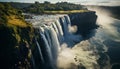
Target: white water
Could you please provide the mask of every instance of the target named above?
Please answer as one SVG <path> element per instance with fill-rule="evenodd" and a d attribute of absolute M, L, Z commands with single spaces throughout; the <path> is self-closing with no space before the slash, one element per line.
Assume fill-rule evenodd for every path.
<path fill-rule="evenodd" d="M 60 44 L 62 44 L 64 40 L 62 28 L 59 21 L 57 19 L 55 23 L 55 24 L 58 30 L 58 34 L 57 34 Z"/>
<path fill-rule="evenodd" d="M 32 23 L 34 26 L 34 27 L 39 29 L 39 34 L 41 38 L 40 40 L 43 40 L 44 45 L 39 44 L 37 40 L 36 41 L 37 46 L 39 53 L 40 57 L 42 61 L 45 65 L 43 66 L 47 66 L 50 64 L 53 69 L 56 69 L 56 65 L 58 67 L 60 66 L 56 64 L 60 62 L 58 61 L 59 55 L 62 50 L 63 43 L 67 43 L 68 45 L 72 45 L 76 43 L 74 42 L 79 42 L 81 39 L 80 35 L 74 35 L 71 33 L 69 31 L 71 27 L 71 23 L 69 17 L 70 16 L 64 15 L 52 15 L 46 16 L 48 15 L 44 15 L 42 16 L 37 16 L 33 17 L 35 19 L 28 20 L 30 19 L 26 20 L 32 22 Z M 44 48 L 42 47 L 39 46 L 44 46 L 44 47 L 45 48 L 43 49 L 41 48 Z M 46 54 L 46 57 L 42 55 Z M 42 50 L 40 49 L 44 50 L 45 51 L 40 51 Z M 48 65 L 46 65 L 47 63 Z"/>
<path fill-rule="evenodd" d="M 47 57 L 50 62 L 45 62 L 45 64 L 50 64 L 56 69 L 56 65 L 58 69 L 78 69 L 78 68 L 80 69 L 80 66 L 84 66 L 87 69 L 109 69 L 111 68 L 110 61 L 110 57 L 104 53 L 108 51 L 108 45 L 107 47 L 104 43 L 105 40 L 110 39 L 114 40 L 115 41 L 120 41 L 120 37 L 119 39 L 120 33 L 116 30 L 119 29 L 112 25 L 113 24 L 117 21 L 119 24 L 120 22 L 119 20 L 115 20 L 112 18 L 101 15 L 98 14 L 98 23 L 100 26 L 101 27 L 97 29 L 96 32 L 95 36 L 87 40 L 81 42 L 82 38 L 80 35 L 73 35 L 70 31 L 71 27 L 71 23 L 69 17 L 70 16 L 64 15 L 58 16 L 60 15 L 43 16 L 33 17 L 36 18 L 32 20 L 36 20 L 35 23 L 32 21 L 30 22 L 33 22 L 34 27 L 39 28 L 43 31 L 41 32 L 40 30 L 40 34 L 44 41 L 42 42 L 45 42 L 45 49 L 47 52 L 48 57 Z M 99 65 L 97 61 L 101 56 L 99 53 L 101 53 L 106 56 L 105 57 L 109 60 L 102 60 L 100 61 L 105 63 L 103 64 L 106 66 Z M 43 55 L 39 48 L 40 55 L 42 55 Z M 40 47 L 37 43 L 38 48 Z M 80 42 L 76 44 L 75 44 L 76 42 Z M 70 45 L 75 45 L 71 47 Z M 41 58 L 44 57 L 42 56 L 41 56 Z M 44 59 L 44 58 L 42 59 L 43 61 Z M 106 62 L 107 65 L 105 65 Z M 60 21 L 59 19 L 60 17 Z"/>
<path fill-rule="evenodd" d="M 52 59 L 52 55 L 50 47 L 46 38 L 44 34 L 40 33 L 41 36 L 45 44 L 45 47 L 44 45 L 46 52 L 46 53 L 48 56 L 48 62 L 52 62 L 53 60 Z"/>
<path fill-rule="evenodd" d="M 52 45 L 52 49 L 50 50 L 52 50 L 53 58 L 55 61 L 57 58 L 58 50 L 60 47 L 59 41 L 58 40 L 57 35 L 53 28 L 49 28 L 50 30 L 49 29 L 50 33 L 51 41 Z"/>
<path fill-rule="evenodd" d="M 39 52 L 43 65 L 45 63 L 41 50 L 40 46 L 37 40 L 36 41 L 36 42 Z"/>

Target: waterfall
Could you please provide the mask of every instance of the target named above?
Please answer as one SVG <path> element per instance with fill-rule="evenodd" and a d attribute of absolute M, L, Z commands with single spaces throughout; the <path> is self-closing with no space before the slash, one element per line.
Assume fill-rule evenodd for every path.
<path fill-rule="evenodd" d="M 35 27 L 40 31 L 37 31 L 38 35 L 37 33 L 35 41 L 37 47 L 39 56 L 40 56 L 41 62 L 41 64 L 42 62 L 44 67 L 45 65 L 44 69 L 56 69 L 57 67 L 56 68 L 57 61 L 58 53 L 61 49 L 61 45 L 64 43 L 67 43 L 74 44 L 74 43 L 76 40 L 76 36 L 73 36 L 69 31 L 70 26 L 71 28 L 71 24 L 70 19 L 68 15 L 65 15 L 60 17 L 56 17 L 50 20 L 52 21 L 50 22 L 51 21 L 45 21 L 40 24 L 37 25 L 39 26 L 35 25 Z M 77 38 L 78 39 L 79 39 L 78 35 Z M 40 69 L 39 65 L 38 68 L 39 69 Z M 47 19 L 43 19 L 46 20 L 47 20 Z M 38 19 L 40 18 L 36 18 Z M 41 17 L 40 19 L 42 19 Z M 47 18 L 49 19 L 49 20 L 51 19 Z M 37 20 L 39 21 L 41 20 Z M 48 22 L 48 24 L 46 23 Z M 56 20 L 53 20 L 54 19 Z"/>
<path fill-rule="evenodd" d="M 68 44 L 69 48 L 70 47 L 77 43 L 81 40 L 82 40 L 82 37 L 79 35 L 73 35 L 73 34 L 69 32 L 71 27 L 71 24 L 69 16 L 63 16 L 65 17 L 61 17 L 59 20 L 62 27 L 64 39 L 64 42 Z"/>
<path fill-rule="evenodd" d="M 64 33 L 62 34 L 66 37 L 69 33 L 68 32 L 68 24 L 66 20 L 65 21 L 65 17 L 61 17 L 60 20 L 61 26 L 62 24 L 62 29 Z"/>
<path fill-rule="evenodd" d="M 51 39 L 52 47 L 53 58 L 56 59 L 57 59 L 57 54 L 58 50 L 60 47 L 59 41 L 58 40 L 57 35 L 55 31 L 51 26 L 50 28 L 49 32 L 50 30 L 50 35 Z"/>
<path fill-rule="evenodd" d="M 62 44 L 64 40 L 63 35 L 62 27 L 61 26 L 59 21 L 57 19 L 55 23 L 55 24 L 58 30 L 58 36 L 57 34 L 60 44 Z"/>
<path fill-rule="evenodd" d="M 48 67 L 49 67 L 53 68 L 52 61 L 53 63 L 53 58 L 50 45 L 49 46 L 49 42 L 48 38 L 46 38 L 45 34 L 48 34 L 44 32 L 47 30 L 45 29 L 41 27 L 40 26 L 40 30 L 39 30 L 41 38 L 40 36 L 40 40 L 39 43 L 41 47 L 42 56 L 43 54 L 44 64 Z"/>
<path fill-rule="evenodd" d="M 71 22 L 69 16 L 64 16 L 67 23 L 68 24 L 68 28 L 71 27 Z"/>
<path fill-rule="evenodd" d="M 39 53 L 42 63 L 44 63 L 44 59 L 42 54 L 40 46 L 37 40 L 36 41 L 36 42 Z"/>

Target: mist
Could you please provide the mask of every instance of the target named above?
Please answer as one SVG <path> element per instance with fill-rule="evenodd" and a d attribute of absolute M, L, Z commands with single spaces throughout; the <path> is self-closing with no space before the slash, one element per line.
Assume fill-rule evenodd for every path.
<path fill-rule="evenodd" d="M 110 47 L 103 43 L 108 39 L 113 40 L 119 42 L 120 42 L 120 37 L 119 39 L 120 34 L 117 30 L 117 27 L 113 26 L 116 22 L 117 20 L 119 24 L 119 20 L 115 19 L 109 16 L 112 15 L 114 15 L 108 11 L 104 9 L 94 8 L 90 8 L 88 9 L 92 10 L 96 11 L 97 17 L 98 15 L 97 23 L 100 27 L 97 29 L 95 30 L 97 31 L 95 35 L 96 36 L 94 36 L 87 40 L 84 40 L 70 48 L 69 47 L 68 45 L 64 43 L 65 44 L 61 45 L 61 49 L 58 54 L 57 64 L 58 68 L 59 69 L 79 69 L 79 68 L 81 69 L 82 67 L 88 69 L 111 69 L 112 67 L 111 63 L 110 62 L 111 59 L 110 59 L 109 55 L 106 54 L 107 51 L 108 53 L 108 48 Z M 104 62 L 103 65 L 99 63 Z"/>
<path fill-rule="evenodd" d="M 113 26 L 115 23 L 119 23 L 120 20 L 116 19 L 110 16 L 115 14 L 110 13 L 110 11 L 100 8 L 94 7 L 95 8 L 88 7 L 90 11 L 91 10 L 96 11 L 97 16 L 98 14 L 97 24 L 101 27 L 103 27 L 101 28 L 105 31 L 103 32 L 108 34 L 108 36 L 109 38 L 113 39 L 117 41 L 120 41 L 119 38 L 120 34 L 117 30 L 117 27 Z M 111 37 L 109 37 L 109 36 L 113 36 Z"/>
<path fill-rule="evenodd" d="M 93 49 L 92 47 L 89 42 L 90 41 L 85 40 L 87 41 L 83 41 L 77 44 L 73 47 L 72 48 L 68 48 L 67 44 L 63 44 L 60 51 L 59 50 L 58 61 L 57 59 L 58 63 L 58 68 L 61 69 L 61 68 L 64 69 L 76 69 L 84 67 L 84 68 L 89 69 L 99 69 L 99 65 L 98 65 L 96 60 L 98 59 L 98 55 L 94 53 L 96 52 L 93 51 L 94 47 Z"/>

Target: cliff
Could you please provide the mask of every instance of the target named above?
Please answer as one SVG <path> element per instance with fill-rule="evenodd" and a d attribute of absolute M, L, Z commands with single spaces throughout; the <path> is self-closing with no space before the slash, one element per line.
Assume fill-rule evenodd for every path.
<path fill-rule="evenodd" d="M 77 30 L 76 34 L 80 34 L 84 37 L 86 37 L 90 32 L 92 30 L 98 27 L 97 23 L 96 25 L 97 16 L 94 11 L 88 11 L 90 12 L 77 13 L 69 14 L 69 15 L 71 22 L 71 23 L 73 26 L 76 25 L 78 30 Z"/>
<path fill-rule="evenodd" d="M 19 12 L 19 11 L 13 8 L 8 4 L 0 4 L 0 10 L 1 8 L 0 13 L 0 69 L 23 69 L 23 68 L 27 69 L 31 69 L 31 62 L 30 64 L 31 58 L 31 48 L 33 45 L 32 41 L 34 33 L 32 32 L 34 31 L 31 24 L 27 23 L 24 19 L 24 18 Z"/>
<path fill-rule="evenodd" d="M 29 27 L 20 28 L 22 27 L 16 27 L 16 29 L 12 27 L 0 26 L 0 39 L 1 37 L 0 42 L 0 46 L 1 44 L 0 49 L 0 59 L 1 57 L 0 61 L 2 62 L 0 62 L 1 66 L 0 64 L 1 69 L 3 68 L 4 69 L 8 69 L 8 68 L 12 69 L 19 68 L 19 67 L 23 68 L 27 66 L 27 68 L 25 69 L 29 68 L 30 69 L 30 65 L 29 67 L 30 62 L 31 61 L 29 61 L 31 57 L 31 53 L 30 51 L 32 44 L 31 39 L 32 41 L 32 31 L 30 30 L 33 30 Z"/>
<path fill-rule="evenodd" d="M 5 5 L 0 4 L 0 44 L 0 66 L 1 69 L 39 69 L 42 67 L 46 69 L 50 69 L 49 68 L 53 69 L 55 65 L 55 69 L 56 67 L 56 62 L 58 55 L 58 51 L 61 44 L 65 42 L 69 45 L 73 45 L 79 42 L 82 40 L 80 35 L 78 36 L 74 35 L 71 33 L 69 31 L 68 27 L 72 25 L 77 25 L 78 27 L 76 34 L 82 34 L 82 36 L 86 36 L 90 31 L 96 28 L 97 28 L 96 21 L 97 17 L 95 14 L 95 12 L 89 12 L 77 13 L 67 14 L 61 17 L 57 20 L 55 20 L 57 22 L 49 22 L 49 19 L 47 19 L 43 16 L 44 19 L 41 18 L 41 16 L 35 20 L 34 18 L 33 21 L 34 22 L 39 24 L 37 24 L 35 25 L 39 28 L 36 29 L 29 23 L 26 22 L 24 18 L 21 14 L 21 11 L 16 10 L 8 5 L 5 4 Z M 37 19 L 41 19 L 43 20 L 38 20 L 38 22 L 37 21 Z M 47 21 L 45 22 L 41 22 L 45 20 Z M 48 15 L 45 17 L 49 17 Z M 58 18 L 54 18 L 52 19 L 56 19 Z M 55 21 L 54 20 L 50 20 L 53 21 Z M 62 15 L 57 15 L 60 16 Z M 70 16 L 70 20 L 69 18 Z M 30 20 L 32 20 L 31 18 Z M 28 17 L 29 19 L 29 16 Z M 49 25 L 50 24 L 52 25 Z M 43 26 L 40 26 L 41 25 Z"/>

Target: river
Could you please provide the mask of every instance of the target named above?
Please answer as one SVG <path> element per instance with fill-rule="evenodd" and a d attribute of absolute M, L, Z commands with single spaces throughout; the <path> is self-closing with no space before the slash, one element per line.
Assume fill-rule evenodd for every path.
<path fill-rule="evenodd" d="M 38 47 L 39 53 L 38 53 L 39 55 L 43 55 L 42 57 L 40 56 L 40 59 L 43 60 L 47 60 L 43 63 L 42 61 L 43 67 L 44 68 L 48 66 L 49 69 L 49 66 L 56 69 L 56 68 L 61 69 L 120 69 L 120 54 L 119 56 L 120 50 L 120 20 L 110 17 L 107 12 L 104 12 L 104 13 L 99 10 L 100 11 L 93 9 L 95 10 L 98 17 L 97 19 L 97 23 L 99 26 L 96 30 L 95 28 L 93 33 L 92 31 L 90 35 L 93 35 L 91 34 L 96 33 L 91 38 L 84 40 L 83 41 L 80 35 L 74 35 L 69 32 L 69 30 L 72 26 L 70 28 L 69 26 L 70 24 L 69 16 L 65 15 L 46 15 L 40 16 L 42 15 L 34 16 L 33 19 L 27 20 L 33 23 L 34 27 L 38 28 L 44 33 L 40 33 L 41 36 L 46 36 L 43 38 L 44 37 L 39 38 L 35 37 L 37 38 L 36 40 Z M 61 21 L 58 21 L 59 17 L 61 17 Z M 69 45 L 73 44 L 72 49 Z M 75 41 L 79 42 L 76 44 L 73 42 Z M 47 48 L 44 48 L 40 45 L 42 45 Z M 39 42 L 37 41 L 42 40 L 44 41 Z M 66 22 L 68 22 L 68 25 L 66 25 Z M 61 24 L 61 23 L 63 23 L 63 28 Z M 50 60 L 48 63 L 48 59 Z M 35 55 L 37 55 L 37 54 L 36 52 Z M 57 22 L 54 21 L 58 20 L 57 21 Z M 49 57 L 46 57 L 47 55 Z M 68 30 L 68 26 L 69 28 Z M 46 56 L 44 56 L 45 54 Z M 39 65 L 38 63 L 37 65 Z M 42 50 L 44 51 L 41 51 Z M 39 69 L 39 66 L 38 67 Z"/>

